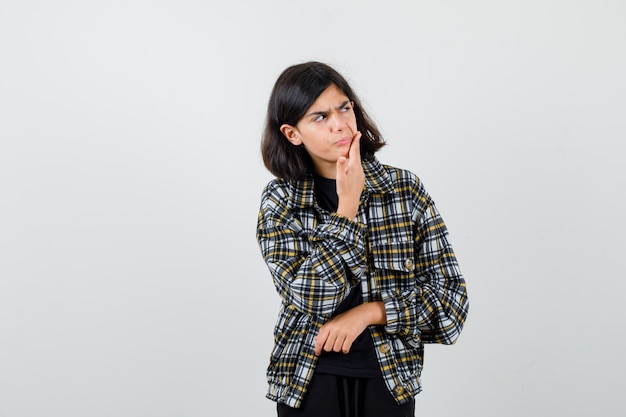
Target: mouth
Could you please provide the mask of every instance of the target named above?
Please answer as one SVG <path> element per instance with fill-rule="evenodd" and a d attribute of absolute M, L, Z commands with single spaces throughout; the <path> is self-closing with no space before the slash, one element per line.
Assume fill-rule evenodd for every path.
<path fill-rule="evenodd" d="M 338 146 L 341 146 L 350 145 L 354 136 L 354 134 L 352 130 L 349 125 L 346 124 L 346 128 L 350 131 L 349 132 L 346 136 L 341 138 L 336 142 L 334 143 Z"/>
<path fill-rule="evenodd" d="M 339 146 L 343 146 L 347 145 L 351 143 L 351 137 L 344 137 L 335 142 L 335 145 Z"/>

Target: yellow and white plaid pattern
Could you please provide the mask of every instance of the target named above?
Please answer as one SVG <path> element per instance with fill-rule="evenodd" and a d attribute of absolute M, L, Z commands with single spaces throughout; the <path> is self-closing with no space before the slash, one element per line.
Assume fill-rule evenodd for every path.
<path fill-rule="evenodd" d="M 424 343 L 453 344 L 460 334 L 468 312 L 468 302 L 465 282 L 448 239 L 447 229 L 432 200 L 417 177 L 409 171 L 383 165 L 375 159 L 363 162 L 366 181 L 357 218 L 353 221 L 325 211 L 315 203 L 313 177 L 295 181 L 274 179 L 264 189 L 258 217 L 257 237 L 261 251 L 282 302 L 274 333 L 275 344 L 267 371 L 269 387 L 267 398 L 299 408 L 315 368 L 314 339 L 319 329 L 355 285 L 362 285 L 364 302 L 384 301 L 388 324 L 370 328 L 382 374 L 388 388 L 399 404 L 404 403 L 422 390 L 419 379 L 422 368 Z"/>

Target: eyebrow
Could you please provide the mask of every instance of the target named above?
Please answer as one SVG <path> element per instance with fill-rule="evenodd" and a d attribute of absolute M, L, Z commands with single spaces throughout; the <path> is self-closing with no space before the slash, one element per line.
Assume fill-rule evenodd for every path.
<path fill-rule="evenodd" d="M 304 117 L 308 117 L 318 115 L 325 115 L 329 112 L 327 111 L 316 111 L 308 114 Z M 342 102 L 338 107 L 337 105 L 336 109 L 340 109 L 344 107 L 351 102 L 350 101 L 349 99 Z"/>

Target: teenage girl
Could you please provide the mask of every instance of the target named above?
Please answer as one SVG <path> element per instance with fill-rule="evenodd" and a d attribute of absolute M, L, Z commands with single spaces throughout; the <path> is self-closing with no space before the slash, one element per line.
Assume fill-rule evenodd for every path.
<path fill-rule="evenodd" d="M 460 334 L 468 312 L 466 285 L 448 238 L 446 226 L 422 183 L 412 172 L 381 164 L 374 155 L 386 143 L 344 77 L 328 65 L 317 62 L 308 62 L 286 68 L 276 81 L 270 97 L 261 148 L 265 166 L 276 177 L 263 190 L 258 220 L 257 240 L 281 300 L 281 307 L 274 331 L 274 346 L 267 371 L 269 387 L 267 397 L 277 402 L 278 416 L 371 417 L 414 416 L 414 398 L 421 390 L 420 378 L 424 343 L 453 344 Z"/>

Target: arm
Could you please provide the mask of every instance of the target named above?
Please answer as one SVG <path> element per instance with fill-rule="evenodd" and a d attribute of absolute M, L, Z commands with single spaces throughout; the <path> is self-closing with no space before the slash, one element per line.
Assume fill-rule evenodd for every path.
<path fill-rule="evenodd" d="M 285 189 L 287 183 L 274 181 L 264 190 L 257 227 L 257 237 L 264 258 L 272 274 L 277 291 L 286 303 L 294 305 L 299 310 L 312 315 L 331 315 L 336 308 L 346 297 L 350 289 L 363 275 L 366 263 L 365 252 L 365 225 L 350 220 L 356 217 L 365 180 L 360 157 L 360 131 L 353 135 L 351 146 L 347 155 L 339 157 L 336 164 L 337 191 L 339 202 L 337 212 L 331 216 L 330 222 L 318 225 L 312 230 L 304 230 L 300 222 L 291 211 L 288 203 L 291 197 Z"/>
<path fill-rule="evenodd" d="M 461 273 L 453 250 L 449 242 L 447 229 L 433 202 L 423 189 L 421 183 L 417 182 L 414 191 L 416 211 L 413 215 L 414 221 L 415 273 L 416 283 L 415 288 L 402 294 L 383 294 L 383 300 L 385 304 L 387 323 L 385 328 L 388 333 L 420 338 L 422 343 L 434 343 L 451 344 L 455 342 L 463 327 L 468 311 L 468 301 L 465 281 Z"/>
<path fill-rule="evenodd" d="M 353 284 L 352 277 L 362 277 L 366 263 L 364 240 L 365 226 L 334 214 L 328 223 L 320 223 L 312 230 L 305 230 L 300 222 L 291 212 L 288 202 L 290 198 L 287 183 L 283 181 L 273 181 L 263 192 L 257 227 L 257 239 L 264 259 L 272 275 L 277 292 L 285 302 L 310 315 L 330 315 L 347 295 Z"/>

